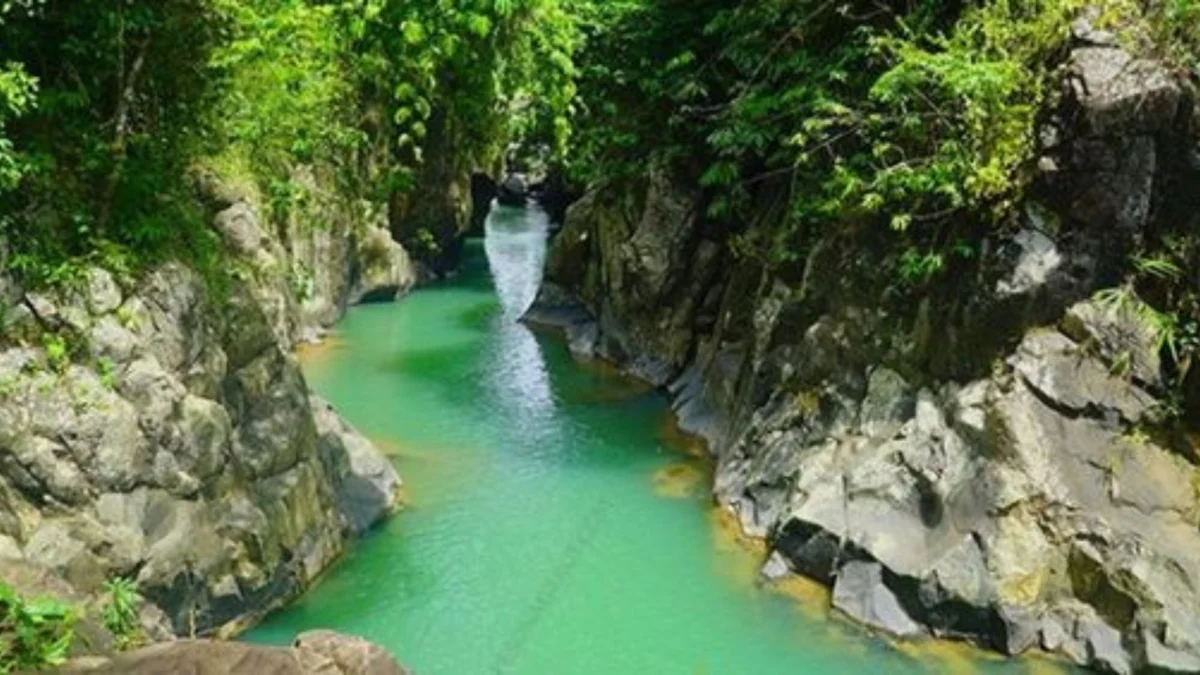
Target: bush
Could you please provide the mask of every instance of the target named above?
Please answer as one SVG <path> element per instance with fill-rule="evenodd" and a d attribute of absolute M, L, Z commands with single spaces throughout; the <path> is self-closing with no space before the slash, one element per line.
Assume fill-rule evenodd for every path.
<path fill-rule="evenodd" d="M 74 640 L 75 613 L 68 605 L 49 599 L 25 600 L 10 587 L 0 582 L 0 674 L 60 665 L 65 662 Z"/>

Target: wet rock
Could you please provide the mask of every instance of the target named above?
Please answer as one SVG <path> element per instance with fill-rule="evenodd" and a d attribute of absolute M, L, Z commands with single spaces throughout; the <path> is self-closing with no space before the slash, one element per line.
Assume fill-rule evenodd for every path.
<path fill-rule="evenodd" d="M 480 237 L 485 235 L 485 224 L 493 203 L 499 193 L 499 184 L 490 176 L 483 173 L 474 173 L 471 177 L 471 223 L 468 235 Z"/>

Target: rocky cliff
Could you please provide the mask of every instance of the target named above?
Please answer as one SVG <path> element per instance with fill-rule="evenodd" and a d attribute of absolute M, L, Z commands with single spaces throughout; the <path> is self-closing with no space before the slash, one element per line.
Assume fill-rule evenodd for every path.
<path fill-rule="evenodd" d="M 670 391 L 683 426 L 706 437 L 717 462 L 715 494 L 751 534 L 767 537 L 772 551 L 765 574 L 801 573 L 832 585 L 834 606 L 857 621 L 894 635 L 962 637 L 1010 655 L 1043 649 L 1104 671 L 1200 672 L 1200 452 L 1187 435 L 1163 423 L 1167 392 L 1159 341 L 1128 306 L 1093 301 L 1095 291 L 1116 284 L 1118 263 L 1165 219 L 1197 218 L 1181 185 L 1196 184 L 1195 101 L 1190 89 L 1152 61 L 1137 60 L 1083 26 L 1065 69 L 1063 106 L 1042 127 L 1038 183 L 1011 226 L 992 232 L 973 263 L 953 269 L 945 282 L 921 289 L 898 287 L 876 236 L 832 226 L 804 251 L 803 265 L 784 274 L 732 254 L 725 233 L 704 223 L 704 191 L 684 172 L 658 166 L 639 185 L 595 189 L 572 207 L 548 259 L 547 280 L 529 320 L 562 326 L 577 354 L 611 359 Z M 779 189 L 764 184 L 757 195 L 764 228 L 776 217 Z"/>
<path fill-rule="evenodd" d="M 84 597 L 115 576 L 134 579 L 150 604 L 143 618 L 153 636 L 225 633 L 296 596 L 344 549 L 348 537 L 367 528 L 397 506 L 399 480 L 389 462 L 323 402 L 311 396 L 291 350 L 296 341 L 313 337 L 355 300 L 395 297 L 413 284 L 414 272 L 403 249 L 393 242 L 367 204 L 344 205 L 320 192 L 321 182 L 309 174 L 310 200 L 283 219 L 267 219 L 251 197 L 203 174 L 198 182 L 227 255 L 228 273 L 217 282 L 180 263 L 165 263 L 137 280 L 121 279 L 98 267 L 71 290 L 27 293 L 8 280 L 1 283 L 4 331 L 0 346 L 0 578 L 19 565 L 60 577 Z"/>

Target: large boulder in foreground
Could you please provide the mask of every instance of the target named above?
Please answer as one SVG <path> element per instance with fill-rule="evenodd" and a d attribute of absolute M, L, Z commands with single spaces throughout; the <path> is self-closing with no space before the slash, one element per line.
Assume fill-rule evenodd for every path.
<path fill-rule="evenodd" d="M 156 675 L 167 673 L 182 675 L 405 675 L 409 672 L 381 647 L 361 639 L 326 631 L 315 631 L 300 635 L 291 648 L 270 647 L 230 642 L 180 641 L 151 646 L 102 663 L 69 667 L 68 672 L 121 675 Z"/>

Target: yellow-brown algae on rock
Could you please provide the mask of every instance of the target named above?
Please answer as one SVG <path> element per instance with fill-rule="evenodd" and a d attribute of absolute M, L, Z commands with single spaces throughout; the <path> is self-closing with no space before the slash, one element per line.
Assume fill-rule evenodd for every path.
<path fill-rule="evenodd" d="M 380 437 L 368 437 L 368 440 L 384 455 L 391 458 L 411 458 L 415 455 L 410 450 L 401 443 L 393 439 Z"/>
<path fill-rule="evenodd" d="M 1054 660 L 1048 655 L 1038 653 L 1024 657 L 1025 666 L 1029 675 L 1064 675 L 1068 672 L 1063 664 Z"/>
<path fill-rule="evenodd" d="M 936 666 L 936 672 L 952 675 L 972 675 L 978 672 L 980 662 L 986 658 L 994 660 L 1001 658 L 973 647 L 967 643 L 933 639 L 908 641 L 889 641 L 893 648 L 917 662 Z"/>
<path fill-rule="evenodd" d="M 674 499 L 684 499 L 696 496 L 706 485 L 707 474 L 698 467 L 690 463 L 682 462 L 668 465 L 655 472 L 653 479 L 655 493 L 659 496 Z"/>
<path fill-rule="evenodd" d="M 758 585 L 760 564 L 767 554 L 767 547 L 764 541 L 745 535 L 733 514 L 720 507 L 715 507 L 709 511 L 709 517 L 715 553 L 714 563 L 719 574 L 733 583 L 736 589 L 751 590 Z"/>
<path fill-rule="evenodd" d="M 830 619 L 831 597 L 831 590 L 826 586 L 806 577 L 794 574 L 779 579 L 764 582 L 764 587 L 791 600 L 804 615 L 811 618 L 824 621 Z"/>
<path fill-rule="evenodd" d="M 323 364 L 339 353 L 347 352 L 349 348 L 345 343 L 344 339 L 335 333 L 330 333 L 317 342 L 306 342 L 296 345 L 295 354 L 302 366 L 309 367 Z"/>
<path fill-rule="evenodd" d="M 667 448 L 698 459 L 711 460 L 711 455 L 708 449 L 706 441 L 700 437 L 683 430 L 679 425 L 678 417 L 672 412 L 667 412 L 659 426 L 657 436 L 661 443 Z"/>

